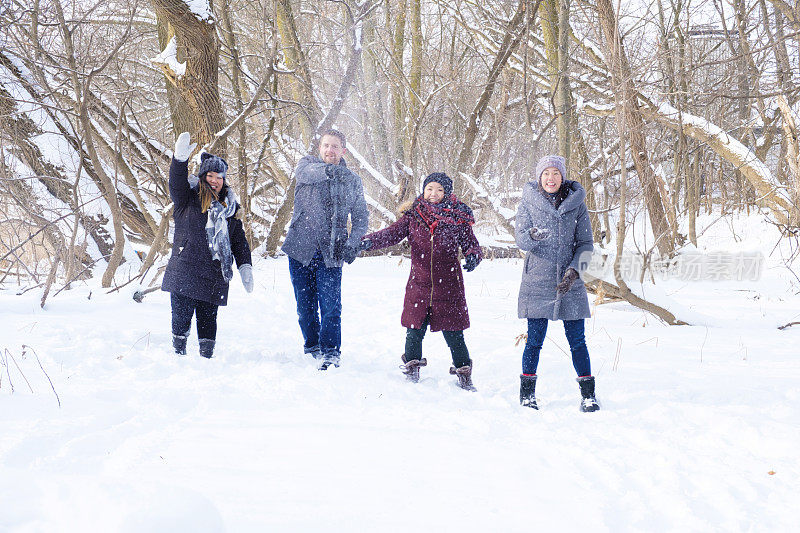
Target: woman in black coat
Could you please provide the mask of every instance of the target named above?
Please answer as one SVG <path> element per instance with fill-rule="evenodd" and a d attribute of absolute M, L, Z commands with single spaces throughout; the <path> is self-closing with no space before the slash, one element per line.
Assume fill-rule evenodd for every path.
<path fill-rule="evenodd" d="M 169 191 L 174 205 L 173 214 L 175 225 L 173 246 L 162 284 L 162 290 L 171 293 L 173 346 L 177 354 L 184 356 L 193 314 L 197 319 L 197 330 L 201 356 L 212 358 L 215 345 L 218 307 L 226 304 L 234 257 L 247 293 L 253 291 L 253 283 L 250 248 L 245 236 L 241 220 L 235 217 L 240 208 L 235 195 L 225 181 L 228 166 L 223 158 L 202 152 L 196 183 L 190 183 L 188 172 L 188 159 L 197 144 L 190 144 L 190 135 L 184 132 L 177 139 L 169 175 Z"/>

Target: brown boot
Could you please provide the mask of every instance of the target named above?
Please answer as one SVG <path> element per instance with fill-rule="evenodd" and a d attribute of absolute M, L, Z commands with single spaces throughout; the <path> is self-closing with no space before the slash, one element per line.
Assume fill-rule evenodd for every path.
<path fill-rule="evenodd" d="M 417 360 L 406 360 L 405 354 L 402 354 L 401 359 L 404 364 L 400 367 L 405 375 L 407 380 L 414 383 L 418 383 L 420 376 L 420 367 L 427 365 L 427 360 L 424 358 Z"/>
<path fill-rule="evenodd" d="M 455 375 L 458 379 L 458 383 L 459 387 L 465 390 L 474 392 L 477 391 L 472 382 L 471 376 L 472 372 L 472 364 L 456 368 L 453 366 L 450 367 L 450 374 Z"/>

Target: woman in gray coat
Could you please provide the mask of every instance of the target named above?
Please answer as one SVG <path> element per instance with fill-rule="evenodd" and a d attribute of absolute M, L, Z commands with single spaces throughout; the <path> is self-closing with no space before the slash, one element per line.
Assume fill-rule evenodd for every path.
<path fill-rule="evenodd" d="M 590 360 L 584 334 L 584 319 L 590 317 L 587 293 L 579 274 L 588 265 L 593 248 L 592 230 L 585 202 L 585 190 L 578 182 L 567 180 L 564 157 L 551 155 L 540 158 L 536 170 L 537 181 L 525 184 L 516 219 L 515 235 L 517 244 L 526 253 L 518 304 L 518 316 L 528 320 L 527 340 L 523 353 L 520 395 L 521 405 L 539 409 L 535 398 L 536 371 L 549 320 L 562 320 L 571 351 L 582 397 L 581 410 L 585 412 L 595 411 L 599 409 L 594 393 L 595 379 L 591 374 Z"/>

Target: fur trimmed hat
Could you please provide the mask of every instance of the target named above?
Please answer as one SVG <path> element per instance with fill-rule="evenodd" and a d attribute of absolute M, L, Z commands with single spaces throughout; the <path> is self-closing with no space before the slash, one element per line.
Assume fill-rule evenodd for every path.
<path fill-rule="evenodd" d="M 453 183 L 451 178 L 442 172 L 436 172 L 428 175 L 424 180 L 422 189 L 424 190 L 427 185 L 432 182 L 438 183 L 443 187 L 445 195 L 449 195 L 452 194 L 453 188 Z"/>
<path fill-rule="evenodd" d="M 541 183 L 541 177 L 543 172 L 548 168 L 553 167 L 559 170 L 563 181 L 567 180 L 567 175 L 564 157 L 553 155 L 548 155 L 541 158 L 537 164 L 536 169 L 536 176 L 537 182 Z"/>
<path fill-rule="evenodd" d="M 201 181 L 205 181 L 205 177 L 208 172 L 215 172 L 221 175 L 224 182 L 228 166 L 227 162 L 222 158 L 203 151 L 201 155 L 201 162 L 197 172 L 198 177 Z"/>

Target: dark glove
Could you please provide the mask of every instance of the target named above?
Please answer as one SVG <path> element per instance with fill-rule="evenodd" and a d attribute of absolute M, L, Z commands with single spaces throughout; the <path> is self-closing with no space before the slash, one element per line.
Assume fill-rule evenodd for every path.
<path fill-rule="evenodd" d="M 561 282 L 556 287 L 558 297 L 563 297 L 570 289 L 573 284 L 579 277 L 578 272 L 573 268 L 569 268 L 565 273 Z"/>
<path fill-rule="evenodd" d="M 355 246 L 345 245 L 343 252 L 343 259 L 347 264 L 352 264 L 360 252 L 360 248 Z"/>
<path fill-rule="evenodd" d="M 532 227 L 529 231 L 530 237 L 535 241 L 540 241 L 544 240 L 548 238 L 550 234 L 550 229 L 540 229 L 536 227 Z"/>
<path fill-rule="evenodd" d="M 352 264 L 356 258 L 357 258 L 361 251 L 369 250 L 372 245 L 371 241 L 368 239 L 364 239 L 356 246 L 345 245 L 343 252 L 343 260 L 349 264 Z"/>
<path fill-rule="evenodd" d="M 337 262 L 343 260 L 345 257 L 345 250 L 347 246 L 347 240 L 344 238 L 339 238 L 334 242 L 333 253 L 333 259 Z"/>
<path fill-rule="evenodd" d="M 463 268 L 468 272 L 472 272 L 478 265 L 480 261 L 480 257 L 476 254 L 472 253 L 474 254 L 469 254 L 465 256 L 465 262 Z"/>
<path fill-rule="evenodd" d="M 341 180 L 345 175 L 347 171 L 346 167 L 340 166 L 342 165 L 328 163 L 326 165 L 325 172 L 329 179 L 334 180 Z"/>

